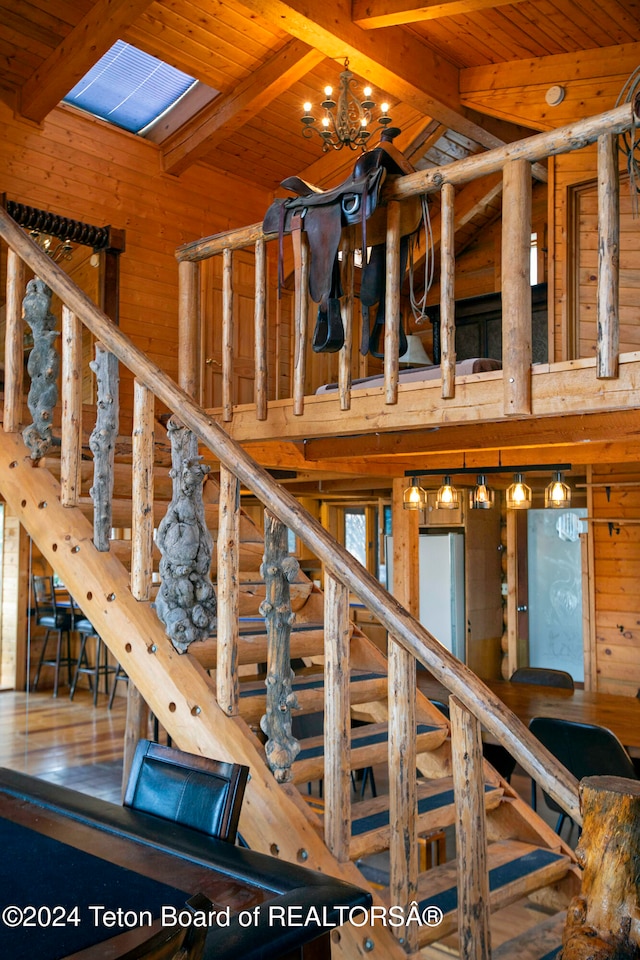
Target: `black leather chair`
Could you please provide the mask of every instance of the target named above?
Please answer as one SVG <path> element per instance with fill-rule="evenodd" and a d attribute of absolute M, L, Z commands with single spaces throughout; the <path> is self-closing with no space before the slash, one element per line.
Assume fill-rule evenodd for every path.
<path fill-rule="evenodd" d="M 36 624 L 45 628 L 45 636 L 37 666 L 32 689 L 37 690 L 43 665 L 54 668 L 53 696 L 57 698 L 60 679 L 61 667 L 67 671 L 67 683 L 71 683 L 74 662 L 71 655 L 70 635 L 73 625 L 73 616 L 71 608 L 67 609 L 59 608 L 56 599 L 53 576 L 40 576 L 32 575 L 32 589 Z M 50 637 L 52 633 L 56 635 L 55 649 L 53 654 L 49 653 Z M 66 641 L 63 645 L 63 637 Z"/>
<path fill-rule="evenodd" d="M 124 805 L 184 825 L 221 840 L 235 843 L 241 807 L 249 771 L 247 766 L 215 760 L 191 754 L 147 740 L 140 740 L 136 748 L 124 798 Z"/>
<path fill-rule="evenodd" d="M 562 670 L 543 668 L 526 667 L 516 668 L 510 678 L 510 682 L 533 684 L 574 690 L 574 680 L 570 673 Z"/>
<path fill-rule="evenodd" d="M 626 750 L 614 733 L 604 727 L 555 718 L 541 717 L 533 717 L 529 724 L 529 729 L 546 748 L 579 780 L 589 776 L 616 776 L 634 780 L 638 780 L 633 763 Z M 567 815 L 555 801 L 544 792 L 544 797 L 548 807 L 559 814 L 555 831 L 559 834 Z"/>

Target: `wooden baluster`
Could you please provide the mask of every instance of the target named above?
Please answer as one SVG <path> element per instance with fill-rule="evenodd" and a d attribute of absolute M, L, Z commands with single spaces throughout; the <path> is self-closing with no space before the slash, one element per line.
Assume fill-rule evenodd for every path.
<path fill-rule="evenodd" d="M 233 279 L 233 251 L 229 248 L 225 248 L 223 252 L 222 319 L 222 420 L 229 423 L 233 416 Z"/>
<path fill-rule="evenodd" d="M 178 381 L 180 386 L 194 399 L 200 400 L 200 322 L 199 299 L 199 264 L 188 261 L 181 261 L 178 266 L 179 294 L 178 311 Z"/>
<path fill-rule="evenodd" d="M 268 386 L 267 373 L 267 321 L 266 306 L 267 302 L 266 289 L 266 243 L 262 237 L 255 244 L 255 295 L 254 318 L 255 356 L 255 392 L 256 414 L 258 420 L 266 420 L 267 416 L 268 397 L 267 390 Z"/>
<path fill-rule="evenodd" d="M 399 201 L 393 201 L 388 204 L 387 213 L 386 252 L 385 332 L 384 337 L 384 364 L 385 404 L 397 404 L 398 386 L 399 327 L 401 321 L 400 290 L 400 241 L 401 209 Z M 363 250 L 363 257 L 367 254 Z"/>
<path fill-rule="evenodd" d="M 341 410 L 348 410 L 351 406 L 352 357 L 353 341 L 354 296 L 355 276 L 353 259 L 354 251 L 355 228 L 351 227 L 344 230 L 341 247 L 342 253 L 342 266 L 344 297 L 341 306 L 342 319 L 344 328 L 345 342 L 339 353 L 339 369 L 338 373 L 340 404 Z"/>
<path fill-rule="evenodd" d="M 450 707 L 452 762 L 456 813 L 456 836 L 458 867 L 458 925 L 460 953 L 467 960 L 490 960 L 491 953 L 489 915 L 490 899 L 487 858 L 486 822 L 484 808 L 484 787 L 481 727 L 477 718 L 470 713 L 456 697 L 450 697 Z"/>
<path fill-rule="evenodd" d="M 292 690 L 292 672 L 290 657 L 290 628 L 296 617 L 291 608 L 289 584 L 297 578 L 299 567 L 297 560 L 288 554 L 288 535 L 286 526 L 265 509 L 264 522 L 264 559 L 260 570 L 266 585 L 266 596 L 259 609 L 266 622 L 268 649 L 268 665 L 266 711 L 261 720 L 261 729 L 268 739 L 265 748 L 266 758 L 277 782 L 288 782 L 291 778 L 291 766 L 300 749 L 298 742 L 291 734 L 291 710 L 298 707 L 297 700 Z"/>
<path fill-rule="evenodd" d="M 598 221 L 599 227 L 598 250 L 597 321 L 597 378 L 618 378 L 619 348 L 619 253 L 620 231 L 618 154 L 617 137 L 605 133 L 598 140 Z"/>
<path fill-rule="evenodd" d="M 531 367 L 532 349 L 530 267 L 531 233 L 531 164 L 526 160 L 519 159 L 506 162 L 503 173 L 502 234 L 502 338 L 504 405 L 506 415 L 531 414 Z"/>
<path fill-rule="evenodd" d="M 153 572 L 154 484 L 154 396 L 151 390 L 137 380 L 134 380 L 134 399 L 132 445 L 132 535 L 131 588 L 133 596 L 140 601 L 150 599 Z"/>
<path fill-rule="evenodd" d="M 219 487 L 219 513 L 217 551 L 217 655 L 216 680 L 218 704 L 227 715 L 237 715 L 239 711 L 238 657 L 239 621 L 239 552 L 240 530 L 240 485 L 234 474 L 221 464 Z"/>
<path fill-rule="evenodd" d="M 442 396 L 445 399 L 455 397 L 455 366 L 456 362 L 455 333 L 455 237 L 454 208 L 455 188 L 450 183 L 444 183 L 441 192 L 441 306 L 440 321 Z"/>
<path fill-rule="evenodd" d="M 309 300 L 308 295 L 309 261 L 309 250 L 306 235 L 302 229 L 300 216 L 296 214 L 292 218 L 292 226 L 291 233 L 293 246 L 295 287 L 294 300 L 294 358 L 293 381 L 293 414 L 300 417 L 303 413 L 304 407 Z"/>
<path fill-rule="evenodd" d="M 96 376 L 97 388 L 96 423 L 89 441 L 90 448 L 94 456 L 94 479 L 90 492 L 94 505 L 94 544 L 97 549 L 104 552 L 109 550 L 109 541 L 112 524 L 112 503 L 114 480 L 114 455 L 119 423 L 119 370 L 117 357 L 108 351 L 101 342 L 95 342 L 96 359 L 89 364 Z"/>
<path fill-rule="evenodd" d="M 637 928 L 638 908 L 637 866 L 640 861 L 640 783 L 619 777 L 599 776 L 582 779 L 580 786 L 580 803 L 583 815 L 583 831 L 575 854 L 584 872 L 581 894 L 570 903 L 563 938 L 562 960 L 585 960 L 596 957 L 600 960 L 638 956 Z"/>
<path fill-rule="evenodd" d="M 5 373 L 3 427 L 5 432 L 19 432 L 22 418 L 24 359 L 24 323 L 22 309 L 22 299 L 24 294 L 26 270 L 24 262 L 12 249 L 8 247 L 7 258 L 6 306 L 5 355 Z"/>
<path fill-rule="evenodd" d="M 38 276 L 28 282 L 23 303 L 24 317 L 33 334 L 33 347 L 30 352 L 27 367 L 31 380 L 27 401 L 33 421 L 22 432 L 23 439 L 30 451 L 31 460 L 38 461 L 46 454 L 52 443 L 53 417 L 58 398 L 58 387 L 57 380 L 60 367 L 60 359 L 55 346 L 57 320 L 51 309 L 52 289 Z"/>
<path fill-rule="evenodd" d="M 341 862 L 348 862 L 351 831 L 350 762 L 350 699 L 349 695 L 350 647 L 349 593 L 346 587 L 326 573 L 324 589 L 325 670 L 324 737 L 325 762 L 324 777 L 325 814 L 324 819 L 325 842 L 332 853 Z"/>
<path fill-rule="evenodd" d="M 63 304 L 62 309 L 62 382 L 61 386 L 62 406 L 61 433 L 61 472 L 60 476 L 61 494 L 61 503 L 65 506 L 77 505 L 81 486 L 82 420 L 82 325 L 78 318 Z"/>
<path fill-rule="evenodd" d="M 416 758 L 416 674 L 415 659 L 390 634 L 388 652 L 389 756 L 389 798 L 390 822 L 396 825 L 391 834 L 390 857 L 390 902 L 406 908 L 416 898 L 418 871 Z M 393 546 L 393 594 L 404 607 L 415 616 L 419 607 L 418 550 L 419 545 L 418 512 L 403 510 L 404 479 L 394 479 L 392 504 Z M 397 934 L 404 937 L 410 950 L 417 950 L 417 924 L 410 924 Z"/>
<path fill-rule="evenodd" d="M 390 822 L 395 825 L 391 835 L 390 856 L 390 902 L 407 907 L 417 897 L 418 859 L 417 828 L 416 738 L 416 673 L 415 658 L 399 644 L 394 637 L 389 636 L 388 662 L 389 745 L 389 800 Z M 417 924 L 409 924 L 399 935 L 403 936 L 410 952 L 417 950 Z"/>

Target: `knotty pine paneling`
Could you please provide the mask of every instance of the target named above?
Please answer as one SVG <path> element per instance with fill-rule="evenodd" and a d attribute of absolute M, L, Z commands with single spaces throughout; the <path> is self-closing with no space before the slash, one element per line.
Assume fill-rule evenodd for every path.
<path fill-rule="evenodd" d="M 634 696 L 640 687 L 640 465 L 628 464 L 599 465 L 592 470 L 592 515 L 595 521 L 612 521 L 611 533 L 607 522 L 596 522 L 592 524 L 594 551 L 595 648 L 593 652 L 594 674 L 598 690 Z M 610 484 L 608 490 L 600 484 Z"/>
<path fill-rule="evenodd" d="M 121 257 L 120 323 L 121 329 L 171 376 L 177 377 L 178 272 L 174 249 L 182 243 L 261 220 L 271 198 L 265 191 L 237 177 L 221 174 L 197 164 L 178 178 L 162 172 L 158 146 L 66 107 L 55 109 L 41 127 L 15 119 L 8 107 L 0 102 L 0 169 L 3 173 L 0 188 L 12 199 L 90 223 L 111 225 L 126 231 L 126 251 Z M 124 371 L 121 380 L 121 401 L 124 414 L 130 414 L 132 406 L 132 378 Z"/>

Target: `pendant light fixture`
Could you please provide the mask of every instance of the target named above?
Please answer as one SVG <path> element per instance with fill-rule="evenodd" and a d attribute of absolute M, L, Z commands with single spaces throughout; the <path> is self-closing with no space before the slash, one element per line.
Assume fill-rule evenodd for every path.
<path fill-rule="evenodd" d="M 420 484 L 419 478 L 414 477 L 410 486 L 405 489 L 403 493 L 403 508 L 409 510 L 421 510 L 426 508 L 427 502 L 427 497 L 426 492 Z"/>
<path fill-rule="evenodd" d="M 571 490 L 567 483 L 563 482 L 563 476 L 561 471 L 556 471 L 552 480 L 545 489 L 545 507 L 554 508 L 569 508 L 571 501 Z"/>
<path fill-rule="evenodd" d="M 436 508 L 452 510 L 456 509 L 460 506 L 458 490 L 452 486 L 450 476 L 446 475 L 442 486 L 438 490 L 436 498 Z"/>
<path fill-rule="evenodd" d="M 470 492 L 470 507 L 473 509 L 490 509 L 494 504 L 495 495 L 493 490 L 487 487 L 486 482 L 486 476 L 483 474 L 478 474 L 476 481 L 476 486 Z"/>
<path fill-rule="evenodd" d="M 518 509 L 522 510 L 531 508 L 532 502 L 532 489 L 524 482 L 524 475 L 521 473 L 515 473 L 513 482 L 506 491 L 506 503 L 507 509 Z"/>

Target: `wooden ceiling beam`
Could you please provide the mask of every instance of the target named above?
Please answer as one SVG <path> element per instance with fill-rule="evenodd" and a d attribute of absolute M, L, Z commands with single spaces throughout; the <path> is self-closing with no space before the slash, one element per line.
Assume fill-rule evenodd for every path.
<path fill-rule="evenodd" d="M 352 20 L 364 29 L 374 29 L 390 26 L 430 20 L 445 17 L 470 14 L 480 10 L 519 3 L 523 0 L 352 0 Z"/>
<path fill-rule="evenodd" d="M 410 32 L 397 27 L 390 27 L 377 31 L 366 31 L 351 21 L 350 10 L 345 10 L 345 4 L 328 3 L 324 0 L 242 0 L 242 5 L 255 14 L 278 24 L 292 36 L 304 41 L 332 59 L 341 62 L 348 57 L 351 70 L 422 113 L 463 134 L 489 149 L 504 143 L 474 121 L 468 119 L 460 104 L 458 93 L 459 69 Z"/>
<path fill-rule="evenodd" d="M 227 139 L 264 108 L 325 59 L 324 54 L 298 39 L 293 39 L 225 96 L 218 97 L 196 114 L 162 144 L 162 159 L 165 172 L 178 175 L 213 150 L 217 144 Z"/>
<path fill-rule="evenodd" d="M 437 453 L 456 453 L 475 450 L 495 451 L 511 447 L 526 448 L 568 444 L 587 445 L 613 441 L 636 445 L 640 444 L 640 412 L 636 410 L 554 417 L 526 420 L 526 428 L 521 421 L 510 421 L 483 423 L 480 428 L 476 422 L 460 426 L 440 427 L 435 430 L 403 432 L 308 440 L 304 446 L 304 457 L 307 462 L 329 458 L 334 465 L 344 458 L 366 458 L 372 461 L 421 456 Z"/>
<path fill-rule="evenodd" d="M 24 84 L 20 93 L 20 112 L 22 116 L 41 123 L 47 115 L 150 5 L 151 0 L 97 0 L 87 13 Z"/>

